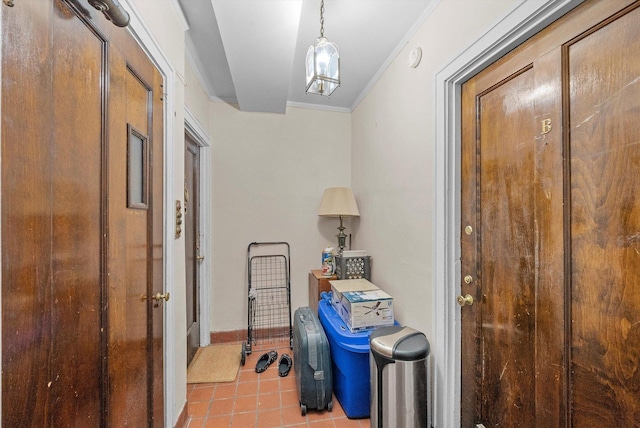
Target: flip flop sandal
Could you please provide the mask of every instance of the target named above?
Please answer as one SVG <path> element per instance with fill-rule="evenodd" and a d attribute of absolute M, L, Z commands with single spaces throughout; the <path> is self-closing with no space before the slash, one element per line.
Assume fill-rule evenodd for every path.
<path fill-rule="evenodd" d="M 282 354 L 282 355 L 279 361 L 279 377 L 283 377 L 287 376 L 290 370 L 292 365 L 292 361 L 291 357 L 287 354 Z"/>
<path fill-rule="evenodd" d="M 270 351 L 262 355 L 259 359 L 256 365 L 255 369 L 256 373 L 261 373 L 265 371 L 272 363 L 276 361 L 278 355 L 276 351 Z"/>

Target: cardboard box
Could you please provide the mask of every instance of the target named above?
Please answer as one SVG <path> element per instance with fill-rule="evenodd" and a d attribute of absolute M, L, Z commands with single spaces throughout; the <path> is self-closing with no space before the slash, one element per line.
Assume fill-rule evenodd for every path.
<path fill-rule="evenodd" d="M 365 279 L 357 279 L 355 280 L 344 280 L 330 281 L 332 288 L 332 297 L 331 301 L 332 305 L 338 314 L 350 330 L 354 332 L 371 329 L 380 326 L 389 326 L 394 324 L 393 299 L 390 295 L 380 289 L 376 286 Z"/>
<path fill-rule="evenodd" d="M 364 278 L 359 279 L 343 280 L 329 280 L 331 286 L 332 294 L 332 306 L 335 302 L 339 302 L 342 298 L 344 292 L 378 290 L 379 288 Z"/>

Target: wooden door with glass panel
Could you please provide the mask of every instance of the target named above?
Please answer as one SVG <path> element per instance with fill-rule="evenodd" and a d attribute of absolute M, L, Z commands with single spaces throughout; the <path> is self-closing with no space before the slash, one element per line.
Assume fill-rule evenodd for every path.
<path fill-rule="evenodd" d="M 50 426 L 164 426 L 163 349 L 163 305 L 154 296 L 163 294 L 163 151 L 163 122 L 162 77 L 128 30 L 116 27 L 86 2 L 22 0 L 10 8 L 2 4 L 2 278 L 2 421 L 5 426 L 35 427 Z"/>

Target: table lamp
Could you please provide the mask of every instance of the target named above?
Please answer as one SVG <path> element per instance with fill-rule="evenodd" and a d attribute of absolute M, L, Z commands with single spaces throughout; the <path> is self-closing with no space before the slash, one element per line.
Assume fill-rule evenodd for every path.
<path fill-rule="evenodd" d="M 359 212 L 355 198 L 351 189 L 342 187 L 335 187 L 331 188 L 327 188 L 324 192 L 318 213 L 319 216 L 330 217 L 339 217 L 340 221 L 339 232 L 337 236 L 339 249 L 338 255 L 341 256 L 345 247 L 346 235 L 344 232 L 343 217 L 359 217 Z"/>

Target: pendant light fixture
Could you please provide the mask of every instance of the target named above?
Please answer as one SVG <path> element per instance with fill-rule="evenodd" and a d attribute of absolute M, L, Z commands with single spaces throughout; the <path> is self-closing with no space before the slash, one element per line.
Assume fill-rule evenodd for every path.
<path fill-rule="evenodd" d="M 328 41 L 324 36 L 324 0 L 321 0 L 320 15 L 320 37 L 316 39 L 315 44 L 309 47 L 306 57 L 306 93 L 330 96 L 337 87 L 341 85 L 339 76 L 340 70 L 339 55 L 338 46 L 334 43 Z"/>

